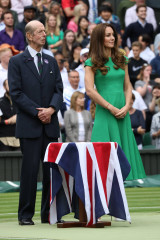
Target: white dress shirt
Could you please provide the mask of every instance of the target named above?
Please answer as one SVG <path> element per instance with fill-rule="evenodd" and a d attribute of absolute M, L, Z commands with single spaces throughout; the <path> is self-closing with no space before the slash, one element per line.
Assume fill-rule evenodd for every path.
<path fill-rule="evenodd" d="M 31 48 L 28 44 L 28 50 L 31 56 L 34 58 L 34 62 L 36 66 L 38 72 L 39 72 L 38 65 L 38 58 L 36 54 L 38 53 L 35 49 Z M 43 65 L 42 58 L 42 48 L 40 52 L 39 52 L 41 55 L 41 61 Z"/>
<path fill-rule="evenodd" d="M 69 82 L 67 69 L 65 67 L 61 70 L 63 71 L 60 71 L 61 76 L 63 84 L 64 89 L 69 86 L 70 86 L 70 82 Z"/>
<path fill-rule="evenodd" d="M 132 91 L 135 96 L 135 100 L 133 104 L 133 108 L 137 109 L 138 110 L 142 111 L 147 109 L 147 106 L 139 92 L 135 91 L 137 90 L 132 90 Z"/>
<path fill-rule="evenodd" d="M 80 142 L 84 142 L 85 140 L 85 133 L 84 120 L 81 112 L 77 112 L 78 120 L 78 132 L 79 130 L 78 135 L 78 141 Z"/>
<path fill-rule="evenodd" d="M 0 24 L 0 31 L 4 30 L 5 29 L 5 25 L 3 21 L 1 21 Z"/>
<path fill-rule="evenodd" d="M 5 90 L 3 86 L 3 84 L 4 80 L 8 79 L 8 70 L 4 69 L 0 63 L 0 97 L 3 97 L 5 92 Z"/>
<path fill-rule="evenodd" d="M 137 12 L 136 14 L 136 9 L 137 5 L 135 3 L 135 5 L 131 7 L 126 10 L 125 19 L 125 25 L 126 27 L 132 23 L 137 21 L 138 19 Z M 147 13 L 146 20 L 147 22 L 152 24 L 154 29 L 155 31 L 157 27 L 156 19 L 155 17 L 154 10 L 152 8 L 148 7 L 147 8 Z"/>
<path fill-rule="evenodd" d="M 84 80 L 85 76 L 85 70 L 83 65 L 81 63 L 75 70 L 79 73 L 79 77 L 80 79 L 79 84 L 79 88 L 85 88 L 85 84 Z"/>
<path fill-rule="evenodd" d="M 160 44 L 160 33 L 159 33 L 155 36 L 154 45 L 154 51 L 156 55 L 160 53 L 159 52 L 158 48 Z"/>

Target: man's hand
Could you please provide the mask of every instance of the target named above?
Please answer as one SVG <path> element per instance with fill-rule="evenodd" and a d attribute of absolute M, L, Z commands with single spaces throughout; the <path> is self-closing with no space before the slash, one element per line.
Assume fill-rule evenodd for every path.
<path fill-rule="evenodd" d="M 142 135 L 145 133 L 145 129 L 142 128 L 142 126 L 140 126 L 137 128 L 137 132 Z"/>
<path fill-rule="evenodd" d="M 154 139 L 160 136 L 160 130 L 158 130 L 158 131 L 152 134 L 152 138 Z"/>
<path fill-rule="evenodd" d="M 51 107 L 47 108 L 38 108 L 36 109 L 40 112 L 38 112 L 38 117 L 43 124 L 49 124 L 51 121 L 51 117 L 52 115 L 55 111 L 55 109 Z"/>
<path fill-rule="evenodd" d="M 17 115 L 13 115 L 13 116 L 9 118 L 6 120 L 4 121 L 6 121 L 5 124 L 7 125 L 11 125 L 16 123 L 16 119 Z"/>

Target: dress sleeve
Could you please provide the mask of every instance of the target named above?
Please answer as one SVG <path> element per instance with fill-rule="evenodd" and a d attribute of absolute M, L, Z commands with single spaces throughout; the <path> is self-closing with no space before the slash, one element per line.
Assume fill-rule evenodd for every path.
<path fill-rule="evenodd" d="M 91 59 L 91 58 L 87 59 L 85 62 L 85 66 L 90 66 L 91 67 L 93 65 Z"/>

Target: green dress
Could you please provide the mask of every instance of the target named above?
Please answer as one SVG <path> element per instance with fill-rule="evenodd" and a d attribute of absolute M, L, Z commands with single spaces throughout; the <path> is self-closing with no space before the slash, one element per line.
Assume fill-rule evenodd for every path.
<path fill-rule="evenodd" d="M 118 119 L 114 116 L 108 110 L 97 104 L 96 107 L 95 119 L 91 139 L 92 142 L 117 142 L 120 146 L 124 152 L 131 166 L 131 170 L 129 176 L 128 174 L 127 180 L 140 179 L 146 177 L 144 170 L 142 162 L 132 130 L 131 125 L 129 113 L 122 119 Z M 95 82 L 96 88 L 99 94 L 112 105 L 120 109 L 125 105 L 124 84 L 125 71 L 120 68 L 117 71 L 113 66 L 115 65 L 110 57 L 109 60 L 105 65 L 109 67 L 109 71 L 106 75 L 102 75 L 101 71 L 99 69 L 95 74 Z M 85 66 L 92 66 L 91 57 L 85 61 Z"/>

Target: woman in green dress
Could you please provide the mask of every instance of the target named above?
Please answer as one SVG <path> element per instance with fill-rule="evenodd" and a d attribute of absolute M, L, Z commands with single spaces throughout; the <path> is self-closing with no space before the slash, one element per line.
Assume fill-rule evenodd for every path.
<path fill-rule="evenodd" d="M 89 58 L 85 63 L 85 82 L 87 95 L 97 103 L 94 124 L 91 140 L 93 142 L 117 142 L 124 152 L 131 166 L 131 170 L 127 180 L 144 178 L 145 174 L 141 158 L 137 146 L 132 130 L 128 109 L 129 111 L 132 94 L 132 89 L 128 73 L 128 59 L 124 55 L 124 53 L 119 50 L 117 44 L 118 36 L 113 26 L 107 23 L 103 23 L 96 26 L 92 33 L 90 45 Z M 95 83 L 96 89 L 93 87 Z"/>
<path fill-rule="evenodd" d="M 58 49 L 62 44 L 63 37 L 64 35 L 63 31 L 61 31 L 59 26 L 57 22 L 57 20 L 55 16 L 51 14 L 50 13 L 47 17 L 46 22 L 46 36 L 47 34 L 46 39 L 47 43 L 50 49 L 53 53 L 56 53 Z"/>

